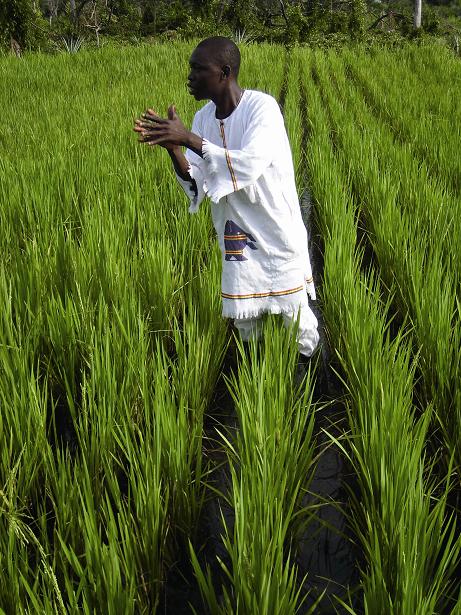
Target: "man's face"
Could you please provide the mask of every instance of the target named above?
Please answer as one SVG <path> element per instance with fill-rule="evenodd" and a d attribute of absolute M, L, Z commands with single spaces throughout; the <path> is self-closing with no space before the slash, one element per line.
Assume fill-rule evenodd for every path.
<path fill-rule="evenodd" d="M 222 86 L 222 68 L 212 61 L 212 57 L 211 50 L 204 48 L 196 48 L 192 54 L 189 61 L 190 69 L 188 77 L 188 84 L 189 90 L 196 100 L 211 99 L 219 92 Z"/>

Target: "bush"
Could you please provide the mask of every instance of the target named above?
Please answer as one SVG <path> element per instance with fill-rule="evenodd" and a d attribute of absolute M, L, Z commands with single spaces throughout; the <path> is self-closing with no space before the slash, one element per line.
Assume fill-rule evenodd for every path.
<path fill-rule="evenodd" d="M 440 20 L 437 13 L 430 7 L 426 6 L 422 16 L 422 28 L 426 33 L 431 34 L 437 34 L 440 29 Z"/>
<path fill-rule="evenodd" d="M 46 23 L 42 16 L 40 11 L 34 7 L 32 0 L 8 0 L 5 2 L 0 3 L 0 45 L 4 48 L 9 48 L 12 39 L 16 40 L 22 48 L 34 49 L 39 46 L 46 38 Z"/>
<path fill-rule="evenodd" d="M 198 38 L 203 39 L 212 36 L 220 35 L 230 37 L 232 36 L 232 32 L 230 28 L 227 24 L 217 26 L 216 22 L 212 18 L 194 17 L 189 14 L 183 25 L 177 29 L 177 35 L 181 38 L 185 40 L 197 39 Z"/>

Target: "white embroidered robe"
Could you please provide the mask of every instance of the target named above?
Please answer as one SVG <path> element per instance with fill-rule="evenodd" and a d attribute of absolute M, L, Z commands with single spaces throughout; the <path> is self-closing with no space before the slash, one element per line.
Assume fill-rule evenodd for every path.
<path fill-rule="evenodd" d="M 222 255 L 222 292 L 223 316 L 234 318 L 253 318 L 265 313 L 296 313 L 300 306 L 308 303 L 306 292 L 315 300 L 315 293 L 307 244 L 307 232 L 302 219 L 296 190 L 292 157 L 282 115 L 277 101 L 269 95 L 258 91 L 245 90 L 240 102 L 231 115 L 222 120 L 216 119 L 214 103 L 210 102 L 195 114 L 191 131 L 203 138 L 202 158 L 188 149 L 186 155 L 190 165 L 189 172 L 196 183 L 197 195 L 191 183 L 178 179 L 190 199 L 190 212 L 196 212 L 205 195 L 212 200 L 211 213 Z"/>

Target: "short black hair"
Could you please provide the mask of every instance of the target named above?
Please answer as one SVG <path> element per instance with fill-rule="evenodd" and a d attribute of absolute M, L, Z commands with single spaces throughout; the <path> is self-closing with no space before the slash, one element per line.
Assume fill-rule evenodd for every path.
<path fill-rule="evenodd" d="M 202 40 L 197 46 L 197 48 L 207 48 L 213 57 L 213 61 L 222 67 L 227 65 L 231 67 L 232 72 L 236 78 L 239 72 L 241 57 L 238 46 L 230 39 L 222 36 L 215 36 Z"/>

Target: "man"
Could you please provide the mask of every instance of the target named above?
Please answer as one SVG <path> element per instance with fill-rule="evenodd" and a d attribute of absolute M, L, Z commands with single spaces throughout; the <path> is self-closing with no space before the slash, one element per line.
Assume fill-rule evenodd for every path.
<path fill-rule="evenodd" d="M 260 336 L 262 315 L 266 313 L 282 314 L 285 325 L 289 325 L 299 317 L 298 342 L 301 354 L 311 356 L 318 344 L 317 321 L 309 306 L 307 294 L 316 299 L 307 245 L 307 233 L 303 223 L 296 191 L 292 157 L 282 115 L 277 101 L 266 93 L 242 89 L 238 83 L 240 52 L 232 41 L 223 37 L 213 37 L 202 41 L 192 53 L 188 81 L 190 92 L 196 100 L 211 100 L 194 117 L 191 132 L 184 127 L 173 105 L 168 109 L 168 118 L 161 118 L 151 108 L 136 122 L 134 130 L 140 133 L 140 141 L 152 146 L 159 145 L 168 150 L 179 182 L 190 199 L 190 211 L 195 213 L 206 194 L 212 200 L 212 217 L 222 254 L 222 290 L 223 316 L 232 318 L 244 342 Z M 188 148 L 185 156 L 181 147 Z"/>

